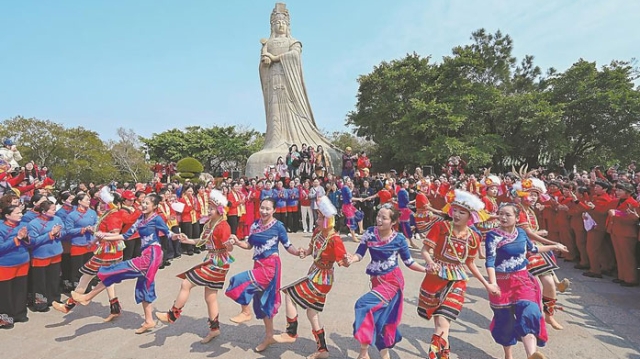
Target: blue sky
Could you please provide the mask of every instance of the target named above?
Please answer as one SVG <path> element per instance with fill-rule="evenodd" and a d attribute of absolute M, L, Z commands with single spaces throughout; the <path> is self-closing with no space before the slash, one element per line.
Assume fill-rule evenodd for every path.
<path fill-rule="evenodd" d="M 276 1 L 253 0 L 219 1 L 153 1 L 149 0 L 123 1 L 22 1 L 3 1 L 0 8 L 0 121 L 18 115 L 52 120 L 67 126 L 83 126 L 99 133 L 104 140 L 114 138 L 118 127 L 130 128 L 144 137 L 173 128 L 234 124 L 265 131 L 265 118 L 258 74 L 259 39 L 269 36 L 269 17 Z M 291 34 L 302 42 L 304 76 L 316 121 L 322 130 L 345 130 L 345 115 L 355 107 L 358 75 L 369 73 L 380 61 L 397 59 L 412 51 L 439 61 L 455 46 L 468 43 L 471 32 L 482 27 L 493 33 L 498 29 L 514 38 L 514 53 L 519 59 L 528 54 L 535 55 L 535 63 L 544 69 L 551 67 L 564 71 L 580 58 L 604 65 L 613 60 L 628 60 L 637 56 L 640 33 L 640 2 L 617 0 L 563 1 L 453 0 L 428 1 L 336 0 L 316 1 L 295 0 L 286 2 L 291 15 Z"/>

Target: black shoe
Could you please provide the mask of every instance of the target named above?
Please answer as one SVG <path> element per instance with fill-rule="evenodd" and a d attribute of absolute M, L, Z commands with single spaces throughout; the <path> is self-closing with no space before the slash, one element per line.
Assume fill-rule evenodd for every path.
<path fill-rule="evenodd" d="M 190 252 L 190 251 L 185 254 L 188 256 L 193 256 L 194 254 L 194 252 Z"/>
<path fill-rule="evenodd" d="M 578 264 L 574 265 L 574 268 L 577 269 L 582 270 L 586 270 L 590 269 L 590 266 L 586 265 L 583 265 Z"/>
<path fill-rule="evenodd" d="M 14 328 L 14 324 L 12 323 L 8 323 L 0 325 L 0 329 L 10 329 Z"/>
<path fill-rule="evenodd" d="M 167 261 L 164 262 L 164 266 L 166 267 L 171 266 L 171 262 L 167 260 Z"/>
<path fill-rule="evenodd" d="M 624 282 L 623 280 L 616 278 L 612 279 L 612 282 L 618 284 L 620 284 Z"/>
<path fill-rule="evenodd" d="M 201 252 L 202 251 L 198 248 L 194 249 L 193 253 L 196 254 L 200 254 Z"/>
<path fill-rule="evenodd" d="M 181 257 L 181 255 L 177 255 L 179 256 L 176 256 L 172 259 L 174 260 L 182 258 Z"/>

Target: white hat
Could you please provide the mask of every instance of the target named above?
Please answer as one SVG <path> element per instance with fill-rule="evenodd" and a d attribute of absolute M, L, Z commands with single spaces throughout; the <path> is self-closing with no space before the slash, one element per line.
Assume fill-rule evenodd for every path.
<path fill-rule="evenodd" d="M 318 210 L 322 213 L 325 218 L 334 217 L 338 212 L 336 208 L 332 203 L 327 196 L 323 196 L 317 199 Z"/>

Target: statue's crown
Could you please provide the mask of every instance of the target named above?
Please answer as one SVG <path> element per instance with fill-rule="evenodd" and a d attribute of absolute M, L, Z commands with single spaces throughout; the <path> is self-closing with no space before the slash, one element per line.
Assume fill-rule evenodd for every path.
<path fill-rule="evenodd" d="M 272 12 L 270 19 L 270 24 L 274 24 L 277 19 L 278 15 L 282 15 L 286 21 L 287 25 L 291 24 L 290 23 L 290 19 L 288 9 L 286 9 L 286 4 L 282 3 L 276 3 L 275 7 Z"/>

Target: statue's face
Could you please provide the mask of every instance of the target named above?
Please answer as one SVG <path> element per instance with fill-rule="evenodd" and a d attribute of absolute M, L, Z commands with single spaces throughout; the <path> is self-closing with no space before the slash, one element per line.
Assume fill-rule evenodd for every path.
<path fill-rule="evenodd" d="M 278 17 L 278 18 L 274 23 L 272 26 L 276 34 L 286 34 L 287 30 L 287 26 L 288 26 L 285 19 Z"/>

